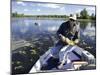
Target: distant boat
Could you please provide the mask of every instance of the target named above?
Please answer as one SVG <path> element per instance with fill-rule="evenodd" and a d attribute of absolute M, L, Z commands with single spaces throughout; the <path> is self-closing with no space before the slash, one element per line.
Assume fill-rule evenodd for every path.
<path fill-rule="evenodd" d="M 34 25 L 39 26 L 40 26 L 40 24 L 36 22 L 35 21 Z"/>
<path fill-rule="evenodd" d="M 40 72 L 55 71 L 70 70 L 79 70 L 81 66 L 82 67 L 85 68 L 90 65 L 94 65 L 93 67 L 95 67 L 95 57 L 90 53 L 87 51 L 77 46 L 73 46 L 73 49 L 71 49 L 67 50 L 67 49 L 69 45 L 67 46 L 66 46 L 60 50 L 59 55 L 59 60 L 56 60 L 56 61 L 52 59 L 51 58 L 52 58 L 51 49 L 49 49 L 46 53 L 41 56 L 32 68 L 29 73 Z M 63 59 L 63 55 L 66 55 L 67 53 L 67 57 L 66 62 L 63 66 L 62 69 L 58 69 L 57 67 L 58 65 L 55 66 L 56 63 L 57 65 L 57 62 L 61 61 Z M 48 64 L 50 64 L 47 68 L 51 67 L 52 66 L 54 67 L 50 69 L 49 70 L 44 67 L 44 71 L 43 69 L 43 65 L 44 66 Z M 51 59 L 52 61 L 49 60 Z M 89 69 L 91 69 L 90 67 Z M 54 61 L 56 62 L 53 62 Z"/>

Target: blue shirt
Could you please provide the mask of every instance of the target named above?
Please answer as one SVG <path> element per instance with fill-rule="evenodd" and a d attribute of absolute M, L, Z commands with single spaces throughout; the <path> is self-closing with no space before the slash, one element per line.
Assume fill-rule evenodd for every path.
<path fill-rule="evenodd" d="M 66 37 L 69 38 L 69 39 L 75 41 L 73 40 L 79 39 L 79 25 L 76 24 L 73 28 L 72 31 L 73 29 L 72 33 L 69 29 L 70 29 L 70 21 L 68 21 L 63 23 L 62 23 L 57 32 L 57 33 L 58 38 L 60 38 L 59 34 L 61 34 Z M 59 40 L 57 44 L 58 44 L 67 45 L 59 39 Z"/>

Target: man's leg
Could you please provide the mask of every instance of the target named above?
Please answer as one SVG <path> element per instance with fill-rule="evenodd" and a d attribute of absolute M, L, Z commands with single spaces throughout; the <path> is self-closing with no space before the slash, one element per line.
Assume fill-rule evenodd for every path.
<path fill-rule="evenodd" d="M 57 67 L 60 69 L 62 68 L 64 63 L 67 62 L 67 63 L 72 61 L 68 60 L 70 61 L 66 60 L 68 59 L 68 54 L 76 48 L 76 46 L 66 46 L 63 48 L 61 48 L 66 50 L 63 50 L 63 53 L 61 57 L 60 55 L 60 60 L 61 64 Z"/>
<path fill-rule="evenodd" d="M 51 53 L 53 57 L 58 58 L 59 58 L 59 53 L 60 51 L 63 46 L 64 45 L 56 45 L 51 49 Z"/>
<path fill-rule="evenodd" d="M 57 68 L 57 67 L 59 64 L 59 53 L 60 49 L 64 46 L 62 45 L 60 45 L 56 44 L 53 48 L 52 47 L 50 51 L 52 56 L 53 57 L 50 57 L 47 61 L 47 65 L 46 65 L 41 68 L 41 70 L 51 70 L 53 68 Z"/>

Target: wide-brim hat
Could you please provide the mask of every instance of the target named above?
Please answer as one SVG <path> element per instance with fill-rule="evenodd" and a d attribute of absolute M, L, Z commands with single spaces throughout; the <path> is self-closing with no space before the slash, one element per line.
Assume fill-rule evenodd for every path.
<path fill-rule="evenodd" d="M 76 15 L 73 15 L 68 18 L 70 19 L 77 20 L 77 19 Z"/>

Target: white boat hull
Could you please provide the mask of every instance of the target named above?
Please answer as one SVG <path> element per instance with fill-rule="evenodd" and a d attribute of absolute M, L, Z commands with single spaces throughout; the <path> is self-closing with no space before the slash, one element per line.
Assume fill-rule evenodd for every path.
<path fill-rule="evenodd" d="M 65 54 L 68 54 L 68 57 L 67 55 L 66 62 L 67 60 L 66 64 L 64 64 L 63 68 L 60 70 L 75 70 L 79 68 L 80 66 L 84 65 L 95 64 L 95 59 L 93 55 L 87 51 L 82 49 L 83 48 L 81 48 L 77 46 L 72 47 L 70 50 L 67 50 L 67 47 L 69 46 L 66 46 L 62 48 L 59 53 L 59 61 L 62 61 Z M 43 72 L 44 71 L 40 69 L 43 67 L 43 66 L 48 64 L 48 62 L 46 61 L 50 60 L 48 59 L 52 57 L 51 50 L 49 49 L 46 53 L 42 55 L 32 68 L 29 73 L 39 72 Z M 50 69 L 53 70 L 58 70 L 60 69 L 54 68 Z"/>

